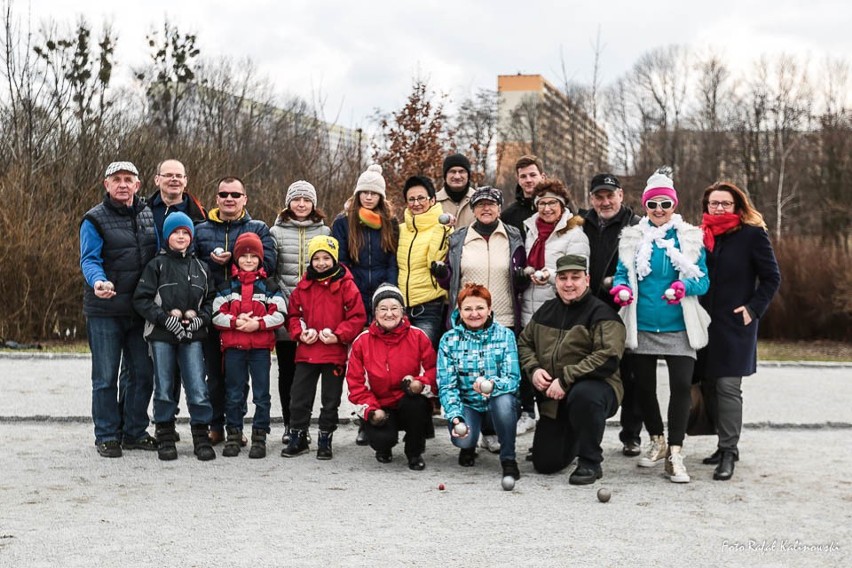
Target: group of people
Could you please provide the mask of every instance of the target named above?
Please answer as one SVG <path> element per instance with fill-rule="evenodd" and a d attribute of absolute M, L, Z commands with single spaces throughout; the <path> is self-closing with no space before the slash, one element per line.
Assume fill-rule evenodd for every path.
<path fill-rule="evenodd" d="M 153 196 L 141 200 L 139 172 L 131 162 L 115 162 L 106 167 L 104 200 L 86 213 L 80 229 L 85 314 L 92 357 L 93 417 L 97 450 L 103 457 L 120 457 L 123 450 L 156 450 L 161 460 L 177 459 L 175 417 L 183 383 L 197 459 L 215 459 L 214 446 L 223 442 L 222 456 L 235 457 L 250 440 L 249 458 L 265 458 L 271 411 L 270 376 L 272 349 L 278 354 L 279 392 L 284 423 L 282 457 L 305 455 L 313 441 L 308 431 L 318 383 L 321 403 L 316 444 L 316 459 L 331 460 L 344 380 L 361 421 L 357 443 L 371 446 L 379 463 L 390 463 L 401 432 L 409 469 L 424 470 L 425 441 L 435 435 L 432 417 L 442 411 L 461 467 L 475 466 L 477 445 L 500 455 L 501 475 L 520 478 L 515 446 L 517 434 L 536 429 L 529 457 L 538 473 L 558 472 L 578 460 L 568 482 L 589 485 L 602 476 L 604 422 L 621 408 L 623 453 L 647 468 L 663 463 L 672 482 L 689 482 L 682 451 L 693 381 L 698 377 L 707 384 L 720 446 L 705 462 L 717 464 L 715 479 L 732 477 L 742 420 L 741 378 L 755 372 L 757 324 L 781 281 L 764 224 L 743 191 L 729 183 L 716 183 L 705 191 L 703 225 L 692 227 L 675 213 L 679 199 L 668 171 L 652 174 L 641 199 L 646 214 L 641 218 L 624 205 L 621 184 L 613 174 L 597 174 L 589 187 L 591 209 L 577 211 L 564 184 L 547 176 L 535 155 L 518 159 L 516 201 L 504 209 L 502 191 L 472 185 L 470 161 L 459 153 L 445 158 L 440 192 L 427 176 L 412 176 L 403 183 L 404 220 L 395 220 L 381 167 L 373 164 L 360 175 L 351 198 L 329 226 L 313 185 L 301 179 L 288 186 L 283 207 L 271 228 L 248 215 L 246 185 L 237 177 L 224 177 L 217 183 L 216 206 L 208 212 L 189 191 L 185 167 L 177 159 L 158 164 Z M 669 367 L 671 393 L 666 440 L 656 392 L 656 363 L 661 356 Z M 250 391 L 254 408 L 250 438 L 242 434 Z M 155 434 L 148 434 L 148 405 L 153 394 Z M 651 439 L 643 453 L 639 439 L 643 422 Z"/>

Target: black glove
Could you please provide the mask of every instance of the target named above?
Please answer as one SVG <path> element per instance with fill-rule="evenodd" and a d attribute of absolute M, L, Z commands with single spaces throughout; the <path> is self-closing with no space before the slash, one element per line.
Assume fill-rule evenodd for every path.
<path fill-rule="evenodd" d="M 195 332 L 202 328 L 204 325 L 203 319 L 197 316 L 190 320 L 188 325 L 186 327 L 187 332 Z"/>
<path fill-rule="evenodd" d="M 438 279 L 446 279 L 449 275 L 449 269 L 447 265 L 442 261 L 433 261 L 431 264 L 431 272 L 434 277 Z"/>
<path fill-rule="evenodd" d="M 168 316 L 163 325 L 170 332 L 180 339 L 185 332 L 185 331 L 180 321 L 180 319 L 174 316 Z"/>

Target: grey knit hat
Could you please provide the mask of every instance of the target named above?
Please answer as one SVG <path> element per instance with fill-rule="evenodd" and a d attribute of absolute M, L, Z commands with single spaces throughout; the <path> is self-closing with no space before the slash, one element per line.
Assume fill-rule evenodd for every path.
<path fill-rule="evenodd" d="M 372 304 L 374 311 L 381 300 L 387 299 L 393 299 L 399 302 L 401 306 L 405 306 L 403 295 L 399 288 L 389 283 L 383 283 L 375 291 L 372 298 Z"/>
<path fill-rule="evenodd" d="M 372 164 L 359 177 L 353 194 L 363 191 L 372 191 L 386 198 L 386 182 L 382 175 L 382 167 L 377 164 Z"/>
<path fill-rule="evenodd" d="M 290 185 L 287 191 L 285 199 L 285 207 L 289 207 L 290 202 L 294 199 L 301 197 L 309 199 L 315 208 L 317 205 L 317 195 L 315 187 L 307 181 L 299 180 Z"/>

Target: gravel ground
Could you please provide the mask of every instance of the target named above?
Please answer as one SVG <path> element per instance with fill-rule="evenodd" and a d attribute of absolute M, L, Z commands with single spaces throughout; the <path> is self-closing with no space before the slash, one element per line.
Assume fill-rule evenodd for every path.
<path fill-rule="evenodd" d="M 98 458 L 88 418 L 88 360 L 0 359 L 0 433 L 7 449 L 0 460 L 0 566 L 364 566 L 563 566 L 571 564 L 583 566 L 852 566 L 852 453 L 848 450 L 852 372 L 849 367 L 764 367 L 746 383 L 746 427 L 734 480 L 714 483 L 711 466 L 701 465 L 700 458 L 714 451 L 715 438 L 689 437 L 685 445 L 691 484 L 670 484 L 658 469 L 635 468 L 635 458 L 621 457 L 616 426 L 606 428 L 604 479 L 590 487 L 570 487 L 567 472 L 549 476 L 536 475 L 528 462 L 521 461 L 522 478 L 511 493 L 501 490 L 498 456 L 482 452 L 475 468 L 460 468 L 443 428 L 427 445 L 425 471 L 410 472 L 401 457 L 387 465 L 377 463 L 369 449 L 355 446 L 355 427 L 345 423 L 335 435 L 335 458 L 318 462 L 312 453 L 292 459 L 280 458 L 280 435 L 272 435 L 266 460 L 220 457 L 206 464 L 193 459 L 188 424 L 180 424 L 179 460 L 160 463 L 154 453 L 131 451 L 119 460 Z M 600 486 L 613 491 L 610 503 L 599 503 L 594 494 Z M 524 453 L 533 438 L 531 432 L 518 438 L 519 453 Z"/>

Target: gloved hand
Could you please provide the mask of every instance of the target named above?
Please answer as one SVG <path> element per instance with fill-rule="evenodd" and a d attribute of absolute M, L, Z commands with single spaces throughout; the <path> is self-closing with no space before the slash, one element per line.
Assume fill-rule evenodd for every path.
<path fill-rule="evenodd" d="M 204 325 L 203 319 L 197 316 L 191 319 L 185 329 L 189 332 L 195 332 L 202 328 Z"/>
<path fill-rule="evenodd" d="M 169 332 L 173 333 L 179 340 L 185 334 L 185 330 L 181 323 L 179 318 L 174 316 L 170 316 L 165 319 L 164 326 Z"/>
<path fill-rule="evenodd" d="M 685 296 L 685 286 L 682 281 L 678 280 L 672 283 L 668 288 L 674 291 L 674 295 L 675 296 L 671 297 L 665 294 L 661 298 L 666 299 L 668 304 L 673 305 L 679 304 Z"/>
<path fill-rule="evenodd" d="M 618 305 L 623 307 L 629 305 L 633 302 L 634 298 L 632 290 L 627 286 L 622 284 L 612 288 L 609 292 L 613 297 L 613 301 Z M 625 294 L 621 294 L 625 291 L 627 295 L 625 300 Z"/>
<path fill-rule="evenodd" d="M 449 275 L 449 269 L 445 262 L 441 261 L 433 261 L 430 269 L 433 276 L 437 279 L 446 279 Z"/>

